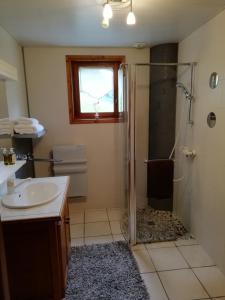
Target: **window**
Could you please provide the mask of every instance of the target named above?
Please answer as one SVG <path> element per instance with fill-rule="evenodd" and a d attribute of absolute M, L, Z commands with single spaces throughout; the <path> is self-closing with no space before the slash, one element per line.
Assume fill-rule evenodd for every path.
<path fill-rule="evenodd" d="M 120 64 L 124 61 L 124 56 L 66 56 L 67 70 L 68 91 L 69 109 L 70 123 L 98 123 L 119 122 L 123 120 L 123 93 L 122 89 L 123 81 L 123 77 L 119 71 Z"/>

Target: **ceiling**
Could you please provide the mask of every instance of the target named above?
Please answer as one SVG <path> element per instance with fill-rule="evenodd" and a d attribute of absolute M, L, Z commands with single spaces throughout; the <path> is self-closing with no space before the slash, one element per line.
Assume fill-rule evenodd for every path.
<path fill-rule="evenodd" d="M 127 9 L 115 12 L 109 28 L 104 30 L 101 26 L 102 14 L 102 5 L 98 4 L 103 0 L 0 0 L 0 25 L 4 28 L 24 46 L 38 45 L 59 46 L 99 46 L 112 47 L 131 46 L 136 42 L 145 42 L 150 45 L 153 45 L 165 42 L 176 42 L 181 40 L 187 36 L 196 29 L 220 12 L 225 9 L 225 0 L 133 0 L 133 8 L 138 23 L 134 26 L 128 26 L 125 24 Z"/>

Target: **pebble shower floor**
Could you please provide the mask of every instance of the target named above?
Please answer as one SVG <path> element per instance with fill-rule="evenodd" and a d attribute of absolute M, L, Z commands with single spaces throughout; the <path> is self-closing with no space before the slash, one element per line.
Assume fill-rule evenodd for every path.
<path fill-rule="evenodd" d="M 155 210 L 150 207 L 143 209 L 137 209 L 137 217 L 136 221 L 137 225 L 137 231 L 136 233 L 137 243 L 147 243 L 165 241 L 169 241 L 176 240 L 180 238 L 184 239 L 189 238 L 188 232 L 183 225 L 176 216 L 172 213 L 168 211 Z M 123 234 L 126 236 L 127 232 L 128 224 L 128 217 L 129 216 L 125 215 L 121 224 Z"/>

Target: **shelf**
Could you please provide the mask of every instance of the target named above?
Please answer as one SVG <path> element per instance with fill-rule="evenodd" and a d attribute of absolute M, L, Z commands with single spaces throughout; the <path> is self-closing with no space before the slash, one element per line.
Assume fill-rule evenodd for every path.
<path fill-rule="evenodd" d="M 2 134 L 4 135 L 0 135 L 0 138 L 3 139 L 12 138 L 12 135 L 8 134 Z"/>
<path fill-rule="evenodd" d="M 41 131 L 36 133 L 30 134 L 19 134 L 15 133 L 12 135 L 0 135 L 0 138 L 11 138 L 22 139 L 26 138 L 31 139 L 35 139 L 40 138 L 46 134 L 46 130 L 45 129 Z"/>
<path fill-rule="evenodd" d="M 0 184 L 4 183 L 7 179 L 8 178 L 12 175 L 23 166 L 26 162 L 25 160 L 21 161 L 15 161 L 17 162 L 13 165 L 4 165 L 4 162 L 2 161 L 0 161 Z"/>

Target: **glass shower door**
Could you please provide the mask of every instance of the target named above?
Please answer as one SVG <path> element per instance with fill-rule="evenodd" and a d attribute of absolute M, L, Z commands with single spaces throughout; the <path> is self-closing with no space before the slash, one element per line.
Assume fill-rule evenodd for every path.
<path fill-rule="evenodd" d="M 126 241 L 130 241 L 129 218 L 129 193 L 130 195 L 129 188 L 129 114 L 128 116 L 129 110 L 129 99 L 128 95 L 129 91 L 128 82 L 128 72 L 127 65 L 122 64 L 118 72 L 118 106 L 121 122 L 118 124 L 119 128 L 120 140 L 121 154 L 121 167 L 122 165 L 121 171 L 122 199 L 123 207 L 120 225 L 123 236 Z"/>

